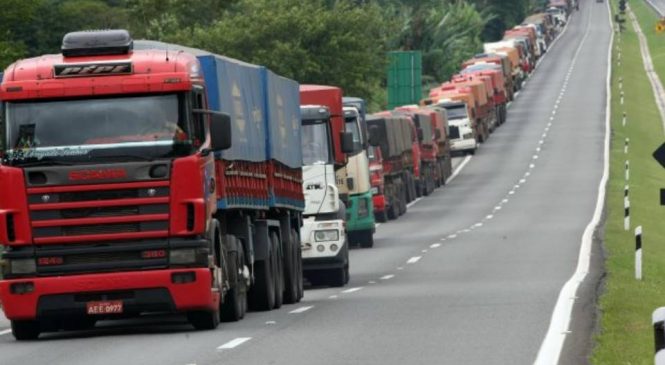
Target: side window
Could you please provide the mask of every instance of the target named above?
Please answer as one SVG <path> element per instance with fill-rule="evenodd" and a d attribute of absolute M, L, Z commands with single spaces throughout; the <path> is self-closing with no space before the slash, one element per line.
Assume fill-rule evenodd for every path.
<path fill-rule="evenodd" d="M 205 115 L 201 113 L 194 113 L 193 122 L 193 131 L 195 136 L 194 143 L 196 148 L 200 147 L 204 143 L 206 138 L 205 119 Z M 193 109 L 206 109 L 205 101 L 204 96 L 204 89 L 200 87 L 195 87 L 192 93 L 192 105 Z"/>

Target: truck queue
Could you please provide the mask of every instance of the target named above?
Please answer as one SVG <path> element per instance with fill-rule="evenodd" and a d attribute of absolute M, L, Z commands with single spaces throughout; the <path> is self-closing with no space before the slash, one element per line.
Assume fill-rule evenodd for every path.
<path fill-rule="evenodd" d="M 520 25 L 506 31 L 502 41 L 485 44 L 483 51 L 462 64 L 459 73 L 431 90 L 421 103 L 369 114 L 364 98 L 347 96 L 336 86 L 298 84 L 265 68 L 196 49 L 153 41 L 133 41 L 126 31 L 74 32 L 63 38 L 62 54 L 18 61 L 5 70 L 0 95 L 6 113 L 7 139 L 0 168 L 0 243 L 2 247 L 0 299 L 16 340 L 36 339 L 43 332 L 93 327 L 98 320 L 131 317 L 153 312 L 183 313 L 196 329 L 215 329 L 221 321 L 241 320 L 248 309 L 269 310 L 300 301 L 306 284 L 342 286 L 349 282 L 350 246 L 373 247 L 376 222 L 387 222 L 407 213 L 407 204 L 445 185 L 453 173 L 452 156 L 475 153 L 507 119 L 507 108 L 566 23 L 571 2 L 553 1 L 548 11 L 530 16 Z"/>

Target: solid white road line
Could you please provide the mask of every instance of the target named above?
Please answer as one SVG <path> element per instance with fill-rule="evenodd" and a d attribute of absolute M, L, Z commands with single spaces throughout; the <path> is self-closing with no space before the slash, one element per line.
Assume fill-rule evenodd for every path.
<path fill-rule="evenodd" d="M 0 336 L 4 335 L 9 334 L 11 333 L 11 329 L 8 329 L 0 331 Z"/>
<path fill-rule="evenodd" d="M 340 293 L 342 293 L 346 294 L 355 292 L 363 289 L 363 287 L 355 287 L 353 288 L 352 288 L 345 290 Z"/>
<path fill-rule="evenodd" d="M 614 39 L 614 33 L 610 8 L 610 2 L 607 2 L 608 16 L 610 23 L 610 46 L 608 50 L 607 61 L 608 69 L 606 81 L 606 109 L 603 174 L 599 183 L 597 200 L 595 209 L 592 219 L 586 227 L 582 237 L 577 267 L 571 278 L 565 283 L 560 292 L 553 311 L 549 327 L 538 353 L 534 363 L 538 365 L 558 363 L 566 336 L 569 332 L 568 328 L 572 316 L 572 312 L 577 290 L 586 277 L 589 270 L 593 237 L 593 233 L 600 220 L 605 202 L 605 189 L 609 173 L 609 137 L 611 113 L 612 44 Z M 585 34 L 572 61 L 574 65 L 589 34 L 591 23 L 589 18 Z"/>
<path fill-rule="evenodd" d="M 417 203 L 424 198 L 421 197 L 416 199 L 410 203 L 405 206 L 408 208 L 409 208 L 416 204 Z"/>
<path fill-rule="evenodd" d="M 309 310 L 315 306 L 304 306 L 299 308 L 298 308 L 289 312 L 291 314 L 295 314 L 302 313 Z"/>
<path fill-rule="evenodd" d="M 461 171 L 471 159 L 472 157 L 471 155 L 467 155 L 462 162 L 454 171 L 452 175 L 446 180 L 446 184 L 447 183 L 451 182 L 454 178 L 456 178 Z"/>
<path fill-rule="evenodd" d="M 223 350 L 232 349 L 252 339 L 250 338 L 252 337 L 239 337 L 237 338 L 232 340 L 218 347 L 217 346 L 217 350 Z"/>
<path fill-rule="evenodd" d="M 405 263 L 410 264 L 414 264 L 418 262 L 422 257 L 423 256 L 416 256 L 412 257 Z"/>

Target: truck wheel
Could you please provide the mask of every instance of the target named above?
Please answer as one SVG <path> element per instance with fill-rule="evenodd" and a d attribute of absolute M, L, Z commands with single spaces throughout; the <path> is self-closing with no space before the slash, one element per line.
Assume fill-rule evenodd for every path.
<path fill-rule="evenodd" d="M 328 274 L 329 276 L 329 285 L 333 287 L 341 287 L 348 283 L 349 279 L 349 270 L 348 249 L 348 245 L 345 245 L 344 250 L 345 262 L 342 267 L 330 270 Z"/>
<path fill-rule="evenodd" d="M 298 267 L 298 257 L 297 252 L 300 248 L 298 237 L 294 230 L 289 231 L 289 240 L 285 254 L 285 267 L 284 274 L 285 280 L 284 303 L 291 304 L 298 302 L 299 298 L 299 287 L 301 279 L 298 278 L 303 276 Z"/>
<path fill-rule="evenodd" d="M 218 327 L 220 320 L 220 314 L 219 310 L 214 310 L 212 311 L 196 311 L 188 313 L 188 320 L 193 326 L 196 330 L 212 330 Z"/>
<path fill-rule="evenodd" d="M 405 214 L 407 210 L 406 196 L 406 192 L 404 192 L 401 199 L 398 200 L 399 204 L 399 216 L 401 216 Z"/>
<path fill-rule="evenodd" d="M 244 252 L 241 244 L 237 238 L 230 236 L 235 242 L 236 252 L 231 252 L 227 261 L 229 269 L 229 281 L 232 281 L 232 286 L 227 292 L 220 309 L 222 322 L 233 322 L 238 321 L 244 317 L 245 312 L 247 305 L 247 293 L 246 282 L 243 274 L 245 262 L 244 257 Z"/>
<path fill-rule="evenodd" d="M 383 211 L 377 212 L 375 210 L 375 220 L 380 223 L 383 223 L 387 221 L 388 219 L 388 214 L 386 210 L 384 209 Z"/>
<path fill-rule="evenodd" d="M 256 261 L 254 265 L 254 276 L 255 280 L 250 292 L 250 307 L 252 310 L 263 311 L 271 310 L 275 304 L 275 294 L 274 279 L 271 275 L 274 271 L 272 268 L 272 252 L 270 252 L 267 258 L 263 260 Z"/>
<path fill-rule="evenodd" d="M 274 289 L 275 298 L 274 303 L 274 309 L 277 309 L 281 307 L 283 303 L 284 285 L 285 285 L 284 276 L 283 263 L 282 259 L 279 254 L 279 250 L 277 248 L 281 247 L 280 242 L 276 233 L 272 231 L 270 238 L 272 243 L 272 247 L 276 248 L 272 252 L 273 267 Z"/>
<path fill-rule="evenodd" d="M 373 247 L 374 242 L 373 237 L 373 231 L 371 230 L 366 230 L 359 233 L 360 237 L 360 247 L 363 248 L 369 248 Z"/>
<path fill-rule="evenodd" d="M 11 320 L 11 327 L 12 333 L 15 339 L 19 341 L 32 340 L 36 340 L 39 336 L 40 332 L 40 322 L 36 320 L 21 321 L 17 321 Z"/>

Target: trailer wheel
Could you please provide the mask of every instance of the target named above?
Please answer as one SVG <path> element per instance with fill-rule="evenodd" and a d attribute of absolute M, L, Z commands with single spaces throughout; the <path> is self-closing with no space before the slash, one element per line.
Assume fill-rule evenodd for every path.
<path fill-rule="evenodd" d="M 189 321 L 193 326 L 197 330 L 212 330 L 218 327 L 220 320 L 220 314 L 219 310 L 215 310 L 211 311 L 199 311 L 189 312 L 187 316 Z"/>
<path fill-rule="evenodd" d="M 380 223 L 383 223 L 387 221 L 388 219 L 388 214 L 384 207 L 384 210 L 379 212 L 375 211 L 375 220 Z"/>
<path fill-rule="evenodd" d="M 360 237 L 359 238 L 359 244 L 361 248 L 372 248 L 374 244 L 373 235 L 373 231 L 371 230 L 364 230 L 366 231 L 359 232 Z"/>
<path fill-rule="evenodd" d="M 275 271 L 272 267 L 273 262 L 272 255 L 273 247 L 267 258 L 263 260 L 259 260 L 254 263 L 254 284 L 250 290 L 250 306 L 252 310 L 263 311 L 267 311 L 273 309 L 275 302 L 275 294 L 274 279 L 271 275 Z"/>
<path fill-rule="evenodd" d="M 245 264 L 244 253 L 242 246 L 238 239 L 234 236 L 229 236 L 229 239 L 235 241 L 231 246 L 236 248 L 236 252 L 230 252 L 227 262 L 228 267 L 229 279 L 232 283 L 232 287 L 227 292 L 225 296 L 224 301 L 221 305 L 221 319 L 225 322 L 233 322 L 238 321 L 244 317 L 245 312 L 247 305 L 247 293 L 246 282 L 243 273 Z"/>
<path fill-rule="evenodd" d="M 298 302 L 300 298 L 299 297 L 302 273 L 299 269 L 298 260 L 298 251 L 300 247 L 297 234 L 295 234 L 295 230 L 292 229 L 289 233 L 289 240 L 286 246 L 285 255 L 285 265 L 284 276 L 285 280 L 284 303 L 291 304 Z"/>
<path fill-rule="evenodd" d="M 277 309 L 281 307 L 283 303 L 283 298 L 285 282 L 282 257 L 280 256 L 280 252 L 279 247 L 281 247 L 279 239 L 275 232 L 271 232 L 270 236 L 271 244 L 274 249 L 272 252 L 273 267 L 274 291 L 275 298 L 274 303 L 274 309 Z"/>
<path fill-rule="evenodd" d="M 41 331 L 40 326 L 40 322 L 37 320 L 19 321 L 11 320 L 11 327 L 12 333 L 15 339 L 19 341 L 31 340 L 35 340 L 38 338 Z"/>
<path fill-rule="evenodd" d="M 402 192 L 400 197 L 398 200 L 399 208 L 398 216 L 404 215 L 406 213 L 407 209 L 407 195 L 406 186 L 402 186 Z"/>

